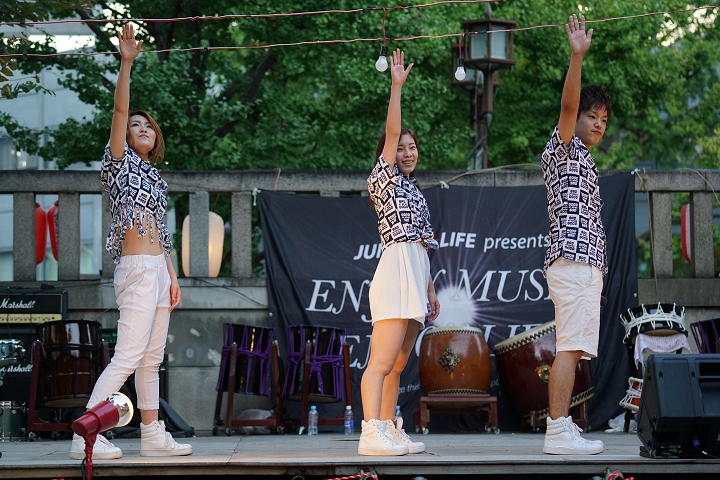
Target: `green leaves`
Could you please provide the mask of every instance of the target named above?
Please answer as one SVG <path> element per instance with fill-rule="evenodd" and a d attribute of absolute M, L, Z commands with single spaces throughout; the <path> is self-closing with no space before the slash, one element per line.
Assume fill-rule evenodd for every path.
<path fill-rule="evenodd" d="M 384 126 L 390 83 L 389 76 L 373 69 L 381 42 L 359 42 L 328 45 L 315 44 L 247 50 L 144 53 L 133 63 L 130 106 L 147 110 L 159 121 L 167 141 L 167 169 L 330 168 L 368 169 L 372 166 L 375 146 Z M 720 34 L 715 11 L 593 23 L 593 43 L 583 65 L 583 84 L 605 84 L 614 99 L 614 111 L 606 136 L 594 153 L 601 167 L 628 168 L 638 161 L 651 161 L 662 166 L 719 166 L 720 96 L 717 67 L 720 62 Z M 470 96 L 448 88 L 452 69 L 448 38 L 396 42 L 390 38 L 460 32 L 461 19 L 482 18 L 486 3 L 388 11 L 385 24 L 389 48 L 402 48 L 415 66 L 403 91 L 403 123 L 418 132 L 421 152 L 419 168 L 466 168 L 465 158 L 473 144 Z M 489 139 L 490 166 L 536 161 L 557 121 L 561 91 L 570 55 L 563 27 L 549 27 L 514 33 L 515 69 L 500 72 Z M 381 37 L 383 12 L 367 10 L 359 13 L 305 16 L 140 24 L 140 36 L 148 49 L 243 46 Z M 66 122 L 52 133 L 52 140 L 42 151 L 62 165 L 98 159 L 108 139 L 118 61 L 113 55 L 108 57 L 24 59 L 19 66 L 28 74 L 53 65 L 67 72 L 62 84 L 97 109 L 92 119 Z M 100 1 L 98 11 L 116 18 L 161 18 L 358 8 L 377 4 L 352 0 L 218 0 L 210 3 L 179 0 Z M 514 18 L 520 27 L 564 22 L 579 6 L 571 0 L 508 0 L 492 5 L 495 18 Z M 592 0 L 581 7 L 589 20 L 687 8 L 685 1 Z M 107 51 L 118 24 L 96 25 L 97 50 Z M 21 51 L 50 52 L 48 44 L 20 45 Z M 0 74 L 7 79 L 18 66 L 2 63 Z M 60 8 L 60 0 L 31 3 Z M 2 95 L 18 93 L 3 86 Z M 36 88 L 25 83 L 17 92 Z M 387 7 L 408 3 L 390 0 Z M 20 136 L 21 127 L 11 130 Z"/>

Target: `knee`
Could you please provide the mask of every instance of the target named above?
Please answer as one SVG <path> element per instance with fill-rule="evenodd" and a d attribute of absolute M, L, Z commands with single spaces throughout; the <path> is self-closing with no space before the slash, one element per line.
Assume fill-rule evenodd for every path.
<path fill-rule="evenodd" d="M 390 363 L 378 362 L 370 362 L 366 369 L 366 373 L 370 373 L 371 375 L 388 376 L 394 369 L 394 365 Z"/>

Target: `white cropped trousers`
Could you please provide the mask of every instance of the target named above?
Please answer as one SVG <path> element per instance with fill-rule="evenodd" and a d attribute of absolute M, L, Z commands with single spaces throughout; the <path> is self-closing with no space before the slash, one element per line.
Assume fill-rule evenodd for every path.
<path fill-rule="evenodd" d="M 135 385 L 138 399 L 137 407 L 142 410 L 157 410 L 159 406 L 159 366 L 162 361 L 169 327 L 170 279 L 164 254 L 159 255 L 132 255 L 122 256 L 114 274 L 114 286 L 120 313 L 115 351 L 110 363 L 98 379 L 86 408 L 91 408 L 104 400 L 109 395 L 119 390 L 129 376 L 135 371 Z"/>

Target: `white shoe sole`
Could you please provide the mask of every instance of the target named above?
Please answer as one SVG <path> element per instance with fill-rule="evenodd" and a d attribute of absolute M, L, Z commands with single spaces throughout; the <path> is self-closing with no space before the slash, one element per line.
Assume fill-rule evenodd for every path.
<path fill-rule="evenodd" d="M 580 449 L 568 447 L 547 447 L 543 446 L 543 453 L 547 454 L 562 455 L 593 455 L 601 453 L 604 451 L 604 447 L 599 446 L 595 448 Z"/>
<path fill-rule="evenodd" d="M 400 456 L 405 455 L 409 452 L 407 448 L 401 449 L 380 449 L 368 447 L 358 447 L 358 454 L 368 456 Z"/>
<path fill-rule="evenodd" d="M 92 455 L 93 460 L 105 460 L 118 459 L 122 457 L 122 452 L 116 453 L 101 453 L 99 452 Z M 70 458 L 74 460 L 81 460 L 85 459 L 85 453 L 83 452 L 79 453 L 75 452 L 70 452 Z"/>
<path fill-rule="evenodd" d="M 174 450 L 145 450 L 140 452 L 140 456 L 149 457 L 161 457 L 180 456 L 184 456 L 191 455 L 193 452 L 192 448 L 188 449 Z"/>

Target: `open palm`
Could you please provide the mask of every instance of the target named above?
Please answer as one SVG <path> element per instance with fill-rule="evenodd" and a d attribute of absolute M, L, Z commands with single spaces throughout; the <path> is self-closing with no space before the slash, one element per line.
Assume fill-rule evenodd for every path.
<path fill-rule="evenodd" d="M 123 59 L 134 60 L 140 52 L 143 41 L 142 40 L 138 41 L 135 40 L 134 29 L 130 23 L 124 25 L 118 33 L 119 47 L 120 54 Z"/>
<path fill-rule="evenodd" d="M 396 49 L 393 53 L 391 60 L 391 69 L 392 85 L 402 85 L 405 81 L 409 73 L 413 66 L 411 63 L 405 70 L 404 65 L 404 53 L 400 49 Z"/>
<path fill-rule="evenodd" d="M 592 29 L 585 31 L 585 19 L 582 15 L 579 22 L 576 14 L 569 17 L 569 22 L 565 26 L 566 31 L 573 54 L 584 54 L 590 48 L 593 31 Z"/>

